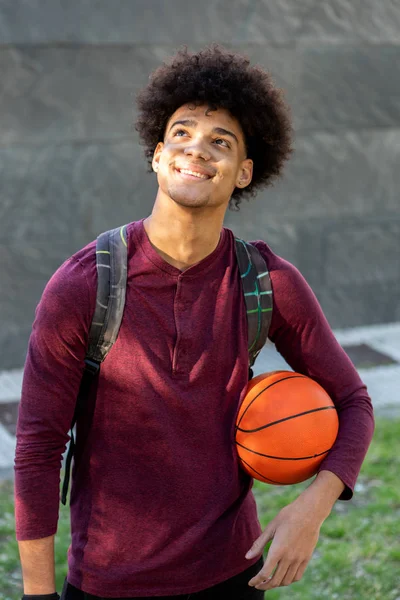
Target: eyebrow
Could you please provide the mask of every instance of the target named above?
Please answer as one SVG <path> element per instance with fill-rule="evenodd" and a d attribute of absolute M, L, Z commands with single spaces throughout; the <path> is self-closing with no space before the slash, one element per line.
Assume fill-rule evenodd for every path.
<path fill-rule="evenodd" d="M 192 127 L 194 128 L 196 127 L 198 123 L 196 120 L 187 119 L 185 120 L 179 120 L 174 122 L 169 129 L 169 132 L 175 126 L 180 124 L 188 127 Z M 236 142 L 239 145 L 239 141 L 236 135 L 232 132 L 223 128 L 219 127 L 215 127 L 212 131 L 221 135 L 229 136 L 233 138 Z"/>

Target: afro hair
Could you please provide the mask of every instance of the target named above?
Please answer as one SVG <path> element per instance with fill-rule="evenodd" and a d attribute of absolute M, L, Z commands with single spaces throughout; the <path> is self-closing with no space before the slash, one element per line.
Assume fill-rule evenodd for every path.
<path fill-rule="evenodd" d="M 156 146 L 163 139 L 167 123 L 172 114 L 184 104 L 207 105 L 212 109 L 223 108 L 227 110 L 238 120 L 244 133 L 247 152 L 247 157 L 253 160 L 253 177 L 251 183 L 245 188 L 235 188 L 231 200 L 230 206 L 237 209 L 242 197 L 254 196 L 258 190 L 272 184 L 276 178 L 280 176 L 285 162 L 292 152 L 292 127 L 290 110 L 283 97 L 283 91 L 275 86 L 270 74 L 257 65 L 251 66 L 248 58 L 244 55 L 232 52 L 217 44 L 213 44 L 196 53 L 190 53 L 186 47 L 179 50 L 176 55 L 153 72 L 147 86 L 138 94 L 137 101 L 139 111 L 136 125 L 151 170 L 152 157 Z"/>

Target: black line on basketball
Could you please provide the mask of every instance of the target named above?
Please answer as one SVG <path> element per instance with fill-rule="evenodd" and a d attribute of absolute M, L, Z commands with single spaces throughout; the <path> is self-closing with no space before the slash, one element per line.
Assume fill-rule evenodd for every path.
<path fill-rule="evenodd" d="M 250 469 L 256 473 L 261 476 L 266 480 L 274 484 L 285 485 L 281 482 L 275 481 L 269 478 L 264 476 L 263 474 L 259 472 L 255 469 L 252 466 L 242 459 L 240 459 L 242 463 L 249 467 Z"/>
<path fill-rule="evenodd" d="M 242 462 L 258 475 L 262 477 L 265 480 L 273 484 L 282 485 L 288 485 L 287 483 L 276 481 L 269 478 L 265 476 L 252 467 L 252 466 L 242 459 L 241 460 Z"/>
<path fill-rule="evenodd" d="M 243 413 L 240 419 L 239 420 L 238 425 L 240 425 L 240 423 L 247 411 L 256 399 L 265 391 L 275 385 L 281 382 L 289 379 L 298 378 L 303 378 L 307 379 L 307 377 L 306 376 L 294 374 L 295 375 L 288 376 L 284 378 L 274 382 L 268 385 L 256 395 L 246 408 Z"/>
<path fill-rule="evenodd" d="M 253 433 L 283 422 L 299 417 L 315 412 L 318 412 L 324 410 L 335 409 L 335 406 L 326 406 L 295 414 L 267 424 L 254 429 L 243 429 L 236 425 L 236 430 L 246 433 Z"/>
<path fill-rule="evenodd" d="M 325 454 L 329 452 L 331 448 L 327 450 L 320 453 L 309 456 L 301 457 L 286 457 L 274 456 L 261 453 L 251 449 L 243 445 L 236 441 L 236 445 L 241 447 L 241 448 L 245 449 L 249 452 L 257 455 L 271 459 L 294 461 L 304 460 L 316 458 Z"/>

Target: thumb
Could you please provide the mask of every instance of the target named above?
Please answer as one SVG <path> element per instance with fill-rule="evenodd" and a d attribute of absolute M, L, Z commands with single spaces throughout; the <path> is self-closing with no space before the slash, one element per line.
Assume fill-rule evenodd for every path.
<path fill-rule="evenodd" d="M 271 522 L 266 528 L 262 534 L 257 538 L 250 549 L 245 556 L 246 559 L 251 559 L 262 554 L 267 543 L 272 540 L 275 532 L 275 528 Z"/>

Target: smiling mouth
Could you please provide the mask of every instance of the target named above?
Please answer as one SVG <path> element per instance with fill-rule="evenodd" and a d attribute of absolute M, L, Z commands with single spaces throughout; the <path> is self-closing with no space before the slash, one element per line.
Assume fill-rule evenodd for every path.
<path fill-rule="evenodd" d="M 183 169 L 176 168 L 177 173 L 187 180 L 200 181 L 205 181 L 211 179 L 211 176 L 193 171 L 189 169 L 187 169 L 181 168 Z"/>

